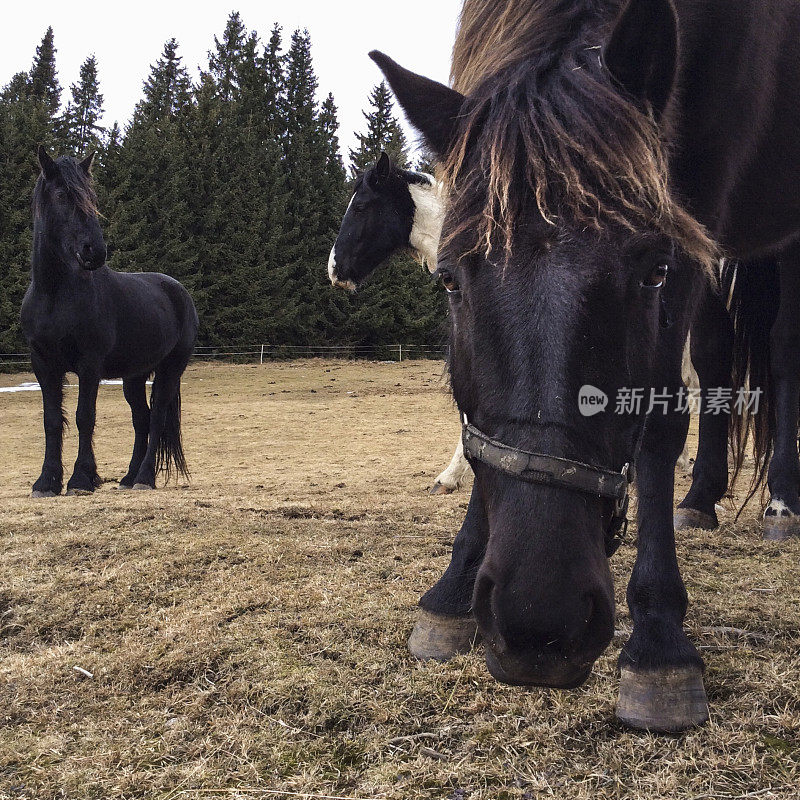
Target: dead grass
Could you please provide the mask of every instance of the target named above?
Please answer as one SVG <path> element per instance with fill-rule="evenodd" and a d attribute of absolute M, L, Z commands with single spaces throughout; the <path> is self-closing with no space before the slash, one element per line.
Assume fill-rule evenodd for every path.
<path fill-rule="evenodd" d="M 357 798 L 471 798 L 658 799 L 797 798 L 800 794 L 800 599 L 796 582 L 800 542 L 781 547 L 762 542 L 755 511 L 737 525 L 681 537 L 680 558 L 692 600 L 688 624 L 705 650 L 713 718 L 707 727 L 676 738 L 626 732 L 615 720 L 615 660 L 629 623 L 623 599 L 634 548 L 626 545 L 614 560 L 621 634 L 584 688 L 573 693 L 505 688 L 489 678 L 479 650 L 445 665 L 416 663 L 405 650 L 417 599 L 446 566 L 450 543 L 466 508 L 467 494 L 430 499 L 425 490 L 450 457 L 458 422 L 442 387 L 440 363 L 359 364 L 313 361 L 260 367 L 195 365 L 188 371 L 184 392 L 186 444 L 194 482 L 148 494 L 117 494 L 110 483 L 92 497 L 34 501 L 26 496 L 41 464 L 40 395 L 1 395 L 0 475 L 0 797 L 74 800 L 338 797 Z M 114 479 L 125 472 L 132 435 L 120 387 L 102 388 L 96 450 L 101 474 Z M 75 431 L 69 434 L 64 460 L 75 458 Z M 26 376 L 0 376 L 3 386 L 17 383 Z M 756 635 L 714 631 L 723 625 Z"/>

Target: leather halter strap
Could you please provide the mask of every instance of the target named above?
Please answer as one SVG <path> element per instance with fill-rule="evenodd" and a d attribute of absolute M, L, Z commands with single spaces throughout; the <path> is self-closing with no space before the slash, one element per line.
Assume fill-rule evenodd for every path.
<path fill-rule="evenodd" d="M 627 513 L 629 502 L 629 488 L 632 478 L 630 464 L 626 464 L 620 472 L 614 472 L 579 462 L 543 454 L 529 452 L 509 446 L 486 435 L 474 426 L 465 421 L 463 425 L 462 440 L 466 455 L 512 477 L 533 484 L 563 488 L 615 501 L 610 528 L 606 533 L 606 551 L 609 556 L 616 552 L 622 542 L 620 535 L 627 527 Z"/>

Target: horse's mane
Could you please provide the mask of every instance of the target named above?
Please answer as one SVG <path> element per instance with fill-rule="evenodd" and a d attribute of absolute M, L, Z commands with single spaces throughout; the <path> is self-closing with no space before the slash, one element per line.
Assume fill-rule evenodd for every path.
<path fill-rule="evenodd" d="M 443 167 L 443 177 L 451 192 L 451 202 L 465 210 L 450 238 L 476 231 L 479 235 L 474 248 L 490 251 L 500 243 L 509 257 L 514 227 L 523 210 L 524 198 L 532 193 L 541 216 L 550 223 L 563 216 L 580 225 L 601 231 L 614 223 L 630 230 L 654 229 L 677 241 L 688 254 L 709 268 L 718 261 L 717 249 L 704 227 L 692 218 L 670 191 L 667 148 L 653 115 L 620 93 L 602 62 L 602 48 L 621 2 L 612 0 L 465 0 L 454 49 L 451 77 L 454 88 L 467 96 L 456 144 Z"/>
<path fill-rule="evenodd" d="M 81 168 L 76 159 L 69 156 L 62 156 L 54 161 L 59 171 L 59 178 L 65 190 L 77 208 L 88 216 L 95 216 L 97 212 L 97 199 L 91 177 Z M 43 190 L 44 182 L 40 175 L 35 187 L 33 197 L 33 207 L 34 215 L 38 217 L 41 213 L 45 199 Z"/>

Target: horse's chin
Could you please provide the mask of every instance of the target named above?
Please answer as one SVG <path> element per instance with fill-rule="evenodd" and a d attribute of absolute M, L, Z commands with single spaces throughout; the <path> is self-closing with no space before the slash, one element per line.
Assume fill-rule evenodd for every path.
<path fill-rule="evenodd" d="M 333 277 L 332 282 L 333 287 L 346 290 L 352 293 L 356 291 L 357 287 L 356 283 L 351 280 L 344 280 Z"/>

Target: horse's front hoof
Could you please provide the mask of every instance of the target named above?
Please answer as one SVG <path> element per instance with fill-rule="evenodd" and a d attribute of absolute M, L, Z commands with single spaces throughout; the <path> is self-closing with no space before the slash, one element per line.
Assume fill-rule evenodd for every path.
<path fill-rule="evenodd" d="M 154 490 L 154 487 L 147 484 L 141 483 L 135 483 L 132 488 L 136 491 L 150 491 Z"/>
<path fill-rule="evenodd" d="M 447 661 L 460 654 L 469 652 L 479 639 L 477 625 L 473 616 L 451 616 L 434 614 L 420 608 L 417 621 L 409 639 L 409 649 L 413 656 L 421 660 Z"/>
<path fill-rule="evenodd" d="M 131 484 L 127 484 L 120 482 L 116 488 L 117 491 L 129 491 L 133 490 L 133 485 Z"/>
<path fill-rule="evenodd" d="M 56 492 L 48 490 L 33 490 L 31 494 L 31 498 L 35 499 L 39 499 L 52 498 L 59 496 Z"/>
<path fill-rule="evenodd" d="M 437 481 L 430 490 L 429 493 L 432 496 L 441 496 L 453 494 L 457 490 L 447 486 Z"/>
<path fill-rule="evenodd" d="M 687 730 L 704 724 L 709 718 L 709 709 L 701 670 L 695 665 L 642 672 L 635 671 L 629 667 L 623 667 L 621 671 L 620 696 L 616 711 L 617 717 L 626 725 L 636 729 L 656 732 L 673 733 Z"/>
<path fill-rule="evenodd" d="M 80 496 L 91 496 L 95 490 L 90 490 L 77 488 L 68 488 L 66 495 L 67 497 Z"/>
<path fill-rule="evenodd" d="M 674 529 L 678 531 L 694 529 L 706 530 L 710 531 L 715 530 L 719 527 L 719 521 L 715 514 L 708 514 L 699 510 L 690 508 L 677 508 L 674 513 Z"/>

